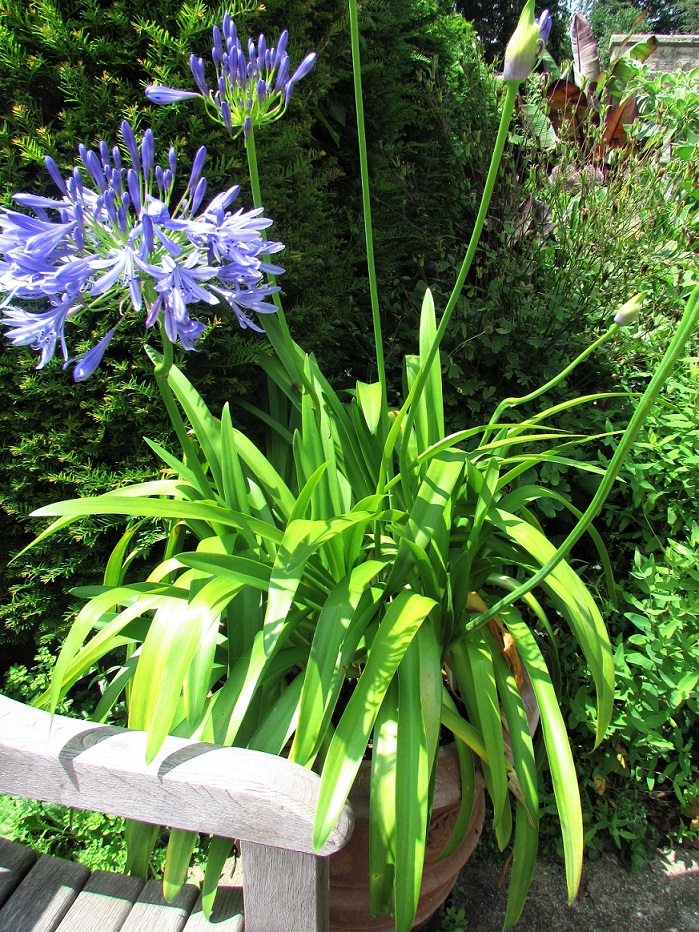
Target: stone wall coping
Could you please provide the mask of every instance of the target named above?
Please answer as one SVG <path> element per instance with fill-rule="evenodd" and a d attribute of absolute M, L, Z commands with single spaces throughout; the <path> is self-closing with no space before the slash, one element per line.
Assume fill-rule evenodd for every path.
<path fill-rule="evenodd" d="M 610 47 L 616 45 L 621 45 L 627 38 L 626 47 L 630 46 L 638 42 L 643 41 L 654 35 L 662 45 L 682 45 L 699 46 L 699 34 L 678 34 L 666 35 L 655 33 L 645 33 L 628 36 L 625 34 L 613 34 L 610 39 Z"/>

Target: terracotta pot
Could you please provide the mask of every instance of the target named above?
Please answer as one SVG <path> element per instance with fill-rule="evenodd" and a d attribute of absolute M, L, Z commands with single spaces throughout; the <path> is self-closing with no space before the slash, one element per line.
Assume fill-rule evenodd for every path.
<path fill-rule="evenodd" d="M 461 869 L 472 853 L 482 833 L 485 808 L 484 785 L 478 771 L 472 818 L 464 841 L 448 858 L 438 859 L 450 835 L 459 811 L 461 783 L 458 759 L 454 744 L 440 750 L 432 816 L 429 830 L 421 891 L 414 928 L 419 928 L 437 911 L 453 888 Z M 395 928 L 392 916 L 372 917 L 369 906 L 369 865 L 368 838 L 370 763 L 363 761 L 349 798 L 355 814 L 354 832 L 347 846 L 330 858 L 330 929 L 336 932 L 343 930 L 354 932 L 391 932 Z"/>

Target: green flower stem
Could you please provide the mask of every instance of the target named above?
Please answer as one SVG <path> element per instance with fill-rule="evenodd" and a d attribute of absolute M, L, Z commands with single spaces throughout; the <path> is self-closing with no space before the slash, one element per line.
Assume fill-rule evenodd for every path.
<path fill-rule="evenodd" d="M 518 93 L 519 82 L 506 82 L 506 96 L 505 96 L 498 133 L 478 213 L 467 251 L 458 277 L 448 301 L 436 335 L 435 344 L 425 366 L 426 371 L 429 368 L 449 323 L 474 258 L 487 214 L 498 173 Z"/>
<path fill-rule="evenodd" d="M 161 336 L 163 352 L 161 358 L 155 360 L 154 373 L 155 380 L 166 410 L 174 429 L 184 455 L 185 464 L 203 478 L 200 462 L 191 440 L 173 393 L 168 382 L 168 375 L 173 364 L 174 354 L 173 344 L 167 335 L 161 315 L 158 320 Z"/>
<path fill-rule="evenodd" d="M 608 331 L 587 348 L 563 370 L 545 384 L 534 391 L 524 396 L 507 398 L 502 400 L 488 422 L 488 429 L 485 431 L 480 445 L 487 443 L 495 424 L 500 423 L 505 410 L 533 401 L 544 394 L 569 375 L 574 369 L 612 337 L 620 329 L 618 324 L 612 324 Z"/>
<path fill-rule="evenodd" d="M 384 437 L 388 412 L 387 391 L 381 322 L 374 252 L 367 150 L 362 88 L 357 4 L 356 0 L 349 0 L 350 31 L 354 86 L 362 191 L 362 199 L 368 273 L 378 380 L 381 386 L 381 411 L 380 416 L 381 432 L 380 436 Z"/>
<path fill-rule="evenodd" d="M 643 395 L 623 435 L 598 488 L 590 504 L 578 522 L 548 562 L 522 585 L 499 600 L 484 613 L 479 615 L 466 625 L 466 631 L 482 626 L 509 606 L 523 597 L 543 581 L 553 569 L 565 559 L 571 549 L 587 530 L 601 509 L 619 473 L 625 459 L 633 445 L 653 405 L 675 365 L 681 357 L 687 342 L 695 330 L 699 321 L 699 285 L 693 291 L 688 301 L 678 328 L 670 344 Z"/>
<path fill-rule="evenodd" d="M 384 490 L 384 477 L 387 473 L 394 448 L 402 427 L 403 420 L 406 419 L 404 430 L 407 436 L 412 428 L 417 402 L 424 389 L 431 366 L 449 324 L 475 255 L 489 207 L 513 114 L 518 91 L 518 82 L 507 82 L 506 91 L 497 137 L 478 213 L 464 260 L 436 333 L 435 339 L 424 362 L 402 407 L 395 418 L 385 445 L 381 464 L 379 492 Z"/>
<path fill-rule="evenodd" d="M 279 292 L 275 292 L 272 298 L 278 313 L 260 315 L 259 319 L 277 356 L 295 381 L 311 390 L 303 370 L 303 353 L 292 338 L 284 312 Z M 254 207 L 263 207 L 256 151 L 254 130 L 251 126 L 245 145 Z M 273 286 L 276 282 L 275 276 L 267 276 Z M 265 233 L 261 231 L 263 238 Z"/>

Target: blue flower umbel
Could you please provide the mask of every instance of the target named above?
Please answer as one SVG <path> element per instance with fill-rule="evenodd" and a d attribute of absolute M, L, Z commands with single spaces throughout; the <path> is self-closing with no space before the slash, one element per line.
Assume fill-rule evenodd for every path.
<path fill-rule="evenodd" d="M 14 346 L 29 346 L 41 354 L 38 369 L 48 364 L 59 343 L 65 367 L 74 363 L 73 377 L 80 382 L 95 371 L 117 327 L 127 318 L 142 317 L 147 329 L 160 320 L 168 340 L 192 351 L 206 327 L 189 315 L 194 304 L 228 305 L 241 327 L 262 331 L 250 315 L 276 312 L 267 298 L 279 289 L 264 278 L 284 271 L 265 260 L 284 245 L 263 239 L 262 232 L 273 222 L 262 215 L 262 209 L 228 211 L 240 191 L 237 185 L 219 194 L 201 211 L 207 183 L 202 174 L 206 153 L 203 147 L 198 150 L 185 191 L 173 206 L 177 160 L 175 149 L 170 150 L 166 166 L 156 164 L 153 132 L 146 129 L 139 147 L 131 126 L 123 121 L 121 129 L 131 167 L 127 167 L 121 149 L 100 143 L 98 152 L 78 147 L 84 172 L 77 167 L 64 180 L 52 158 L 46 157 L 47 169 L 63 196 L 59 199 L 16 193 L 14 200 L 33 211 L 35 216 L 11 210 L 0 211 L 0 292 L 4 293 L 1 322 Z M 109 327 L 97 344 L 80 358 L 70 358 L 65 325 L 80 315 L 104 309 Z M 24 307 L 22 302 L 48 302 L 49 310 Z"/>
<path fill-rule="evenodd" d="M 199 97 L 203 98 L 213 116 L 224 125 L 232 136 L 237 136 L 242 131 L 247 139 L 251 128 L 275 121 L 282 116 L 288 105 L 295 84 L 310 72 L 316 58 L 315 52 L 308 53 L 292 76 L 287 52 L 288 32 L 283 30 L 276 47 L 267 47 L 264 35 L 260 35 L 257 45 L 250 39 L 245 53 L 230 15 L 225 13 L 221 29 L 214 25 L 212 57 L 216 72 L 216 84 L 212 90 L 207 85 L 203 59 L 190 55 L 190 66 L 199 92 L 194 92 L 158 85 L 150 85 L 144 90 L 148 99 L 157 104 L 167 104 Z"/>

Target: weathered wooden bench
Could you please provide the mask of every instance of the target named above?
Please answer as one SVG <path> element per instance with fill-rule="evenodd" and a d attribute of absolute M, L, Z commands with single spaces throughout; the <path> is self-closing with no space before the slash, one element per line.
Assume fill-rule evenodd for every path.
<path fill-rule="evenodd" d="M 49 714 L 0 696 L 0 792 L 239 840 L 244 876 L 244 893 L 232 886 L 219 891 L 211 925 L 203 916 L 196 886 L 187 884 L 172 905 L 164 902 L 158 880 L 146 882 L 123 874 L 100 871 L 92 874 L 80 864 L 49 856 L 37 858 L 29 849 L 0 838 L 0 932 L 228 932 L 319 932 L 328 928 L 328 856 L 344 846 L 354 827 L 351 809 L 347 805 L 320 855 L 313 854 L 312 829 L 319 779 L 315 774 L 282 758 L 243 749 L 225 748 L 170 736 L 151 765 L 145 764 L 145 733 L 56 716 L 50 726 Z"/>

